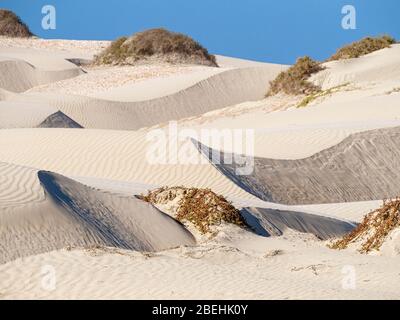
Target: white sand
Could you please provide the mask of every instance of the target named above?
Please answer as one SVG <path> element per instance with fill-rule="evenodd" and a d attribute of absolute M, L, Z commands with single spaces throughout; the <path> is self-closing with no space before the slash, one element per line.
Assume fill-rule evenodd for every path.
<path fill-rule="evenodd" d="M 322 246 L 314 240 L 297 234 L 274 238 L 261 238 L 229 228 L 214 242 L 193 248 L 182 248 L 150 255 L 118 250 L 86 250 L 68 251 L 64 250 L 17 260 L 0 266 L 0 291 L 3 298 L 11 298 L 106 299 L 257 299 L 398 299 L 399 276 L 398 271 L 400 260 L 396 258 L 365 256 L 355 253 L 336 252 Z M 53 271 L 55 272 L 55 287 L 49 286 L 47 280 Z M 344 277 L 354 271 L 355 286 Z"/>
<path fill-rule="evenodd" d="M 1 38 L 0 43 L 0 250 L 0 299 L 48 298 L 207 299 L 312 299 L 399 299 L 400 255 L 385 250 L 373 255 L 362 255 L 353 250 L 335 251 L 309 233 L 298 233 L 285 226 L 295 226 L 295 215 L 289 215 L 287 221 L 275 211 L 277 222 L 282 223 L 283 236 L 263 237 L 230 225 L 221 226 L 216 238 L 198 239 L 195 245 L 185 228 L 152 207 L 132 197 L 153 187 L 179 185 L 209 188 L 225 196 L 238 207 L 254 207 L 297 212 L 360 221 L 365 214 L 379 206 L 381 201 L 299 206 L 287 206 L 262 201 L 238 187 L 208 163 L 200 164 L 151 165 L 146 159 L 146 126 L 164 127 L 168 120 L 179 120 L 179 125 L 200 130 L 206 128 L 230 129 L 247 128 L 255 129 L 255 152 L 256 156 L 280 159 L 302 159 L 336 145 L 351 134 L 368 130 L 400 125 L 400 93 L 392 90 L 400 86 L 400 65 L 399 44 L 356 60 L 327 63 L 328 68 L 312 79 L 326 88 L 352 82 L 339 92 L 315 101 L 305 108 L 294 108 L 301 98 L 277 97 L 263 99 L 270 80 L 287 67 L 217 56 L 222 68 L 155 66 L 91 69 L 77 66 L 65 59 L 90 59 L 108 42 L 33 40 L 13 40 Z M 88 129 L 34 128 L 58 109 Z M 66 177 L 54 176 L 67 199 L 74 199 L 75 207 L 55 201 L 57 193 L 40 183 L 37 170 L 49 170 Z M 56 274 L 55 291 L 43 284 L 43 269 L 50 267 Z M 333 230 L 327 219 L 314 218 L 302 224 L 323 222 L 319 230 Z M 97 232 L 77 218 L 81 212 L 78 208 L 84 209 Z M 108 223 L 113 237 L 105 239 L 98 222 Z M 164 251 L 149 254 L 120 248 L 131 240 L 129 249 Z M 346 275 L 354 271 L 354 287 L 348 285 Z M 83 249 L 94 244 L 102 248 Z M 197 150 L 191 148 L 192 156 L 198 156 Z M 120 249 L 103 248 L 112 245 Z M 183 244 L 189 245 L 167 250 Z M 231 151 L 227 145 L 222 150 Z"/>

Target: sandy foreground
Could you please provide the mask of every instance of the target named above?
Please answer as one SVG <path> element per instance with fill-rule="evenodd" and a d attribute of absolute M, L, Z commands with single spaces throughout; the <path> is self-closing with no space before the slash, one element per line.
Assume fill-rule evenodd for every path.
<path fill-rule="evenodd" d="M 400 143 L 397 132 L 400 125 L 400 44 L 357 59 L 327 63 L 327 68 L 312 78 L 325 89 L 342 86 L 337 92 L 319 98 L 302 108 L 297 108 L 302 98 L 282 96 L 265 98 L 268 82 L 288 67 L 218 56 L 219 68 L 198 66 L 146 65 L 131 67 L 92 67 L 87 64 L 108 42 L 0 38 L 0 298 L 5 299 L 289 299 L 398 299 L 400 295 L 400 236 L 392 233 L 381 251 L 363 255 L 354 248 L 339 251 L 328 248 L 329 239 L 318 239 L 316 235 L 332 233 L 338 235 L 360 222 L 365 214 L 379 207 L 385 197 L 379 195 L 367 184 L 385 185 L 386 181 L 367 180 L 382 172 L 383 159 L 394 166 L 383 166 L 396 172 L 398 150 L 393 145 Z M 254 154 L 265 168 L 270 163 L 279 163 L 283 169 L 274 178 L 264 177 L 271 186 L 270 190 L 244 187 L 243 182 L 207 161 L 187 139 L 178 142 L 196 163 L 150 163 L 148 135 L 157 130 L 168 132 L 171 120 L 181 129 L 192 129 L 188 136 L 227 153 L 236 151 L 235 146 L 206 140 L 201 134 L 205 129 L 254 130 Z M 158 186 L 180 186 L 208 188 L 230 200 L 239 209 L 260 213 L 259 220 L 264 227 L 272 223 L 283 234 L 266 236 L 227 224 L 219 226 L 212 235 L 201 236 L 190 225 L 177 223 L 168 211 L 143 202 L 134 197 Z M 361 181 L 366 181 L 359 193 L 368 197 L 352 201 L 352 193 L 331 192 L 337 199 L 331 202 L 326 192 L 320 197 L 321 189 L 312 190 L 320 202 L 301 196 L 296 203 L 274 200 L 269 194 L 285 199 L 288 185 L 301 189 L 306 184 L 293 173 L 295 163 L 321 181 L 335 181 L 327 172 L 337 177 L 354 175 L 357 159 L 364 159 Z M 390 139 L 374 138 L 378 132 L 389 132 Z"/>

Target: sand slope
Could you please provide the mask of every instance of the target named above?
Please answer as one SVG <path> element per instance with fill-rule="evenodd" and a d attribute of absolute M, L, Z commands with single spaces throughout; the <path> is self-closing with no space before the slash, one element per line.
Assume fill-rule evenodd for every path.
<path fill-rule="evenodd" d="M 319 238 L 324 240 L 341 236 L 351 231 L 355 226 L 355 224 L 350 223 L 336 219 L 306 213 L 291 211 L 286 211 L 263 208 L 244 208 L 240 211 L 247 223 L 259 234 L 265 236 L 282 236 L 288 229 L 295 230 L 299 232 L 312 234 Z"/>
<path fill-rule="evenodd" d="M 169 185 L 184 185 L 196 187 L 208 187 L 218 193 L 239 198 L 255 198 L 233 184 L 216 169 L 206 161 L 202 164 L 183 164 L 179 163 L 171 164 L 154 164 L 147 160 L 147 153 L 152 142 L 146 140 L 146 132 L 119 131 L 86 129 L 82 130 L 57 128 L 55 129 L 41 128 L 39 129 L 14 129 L 0 130 L 0 159 L 5 162 L 56 172 L 68 176 L 81 176 L 129 182 L 135 182 L 158 186 Z M 192 154 L 201 159 L 196 149 L 190 145 Z"/>
<path fill-rule="evenodd" d="M 0 87 L 13 92 L 23 92 L 35 86 L 47 83 L 61 80 L 77 76 L 83 71 L 71 63 L 62 69 L 56 70 L 47 70 L 39 69 L 33 65 L 23 60 L 12 59 L 3 57 L 0 54 Z"/>
<path fill-rule="evenodd" d="M 324 64 L 326 69 L 311 77 L 311 80 L 325 89 L 337 86 L 348 82 L 355 83 L 371 82 L 392 81 L 396 79 L 400 79 L 400 44 L 394 44 L 389 48 L 373 52 L 373 53 L 357 58 L 329 62 Z"/>
<path fill-rule="evenodd" d="M 1 298 L 8 299 L 18 298 L 61 299 L 230 299 L 398 299 L 400 279 L 398 274 L 400 259 L 391 257 L 364 256 L 356 253 L 335 251 L 322 246 L 314 240 L 297 235 L 272 238 L 265 238 L 231 229 L 227 229 L 224 237 L 215 242 L 192 248 L 182 248 L 146 255 L 135 252 L 109 249 L 58 251 L 17 260 L 0 266 L 0 288 Z M 46 286 L 50 267 L 55 273 L 55 288 Z M 354 287 L 349 286 L 346 276 L 350 274 L 353 269 L 356 275 Z"/>
<path fill-rule="evenodd" d="M 187 88 L 175 93 L 165 96 L 148 100 L 133 102 L 110 101 L 91 97 L 44 93 L 31 93 L 14 97 L 19 101 L 36 101 L 51 105 L 58 109 L 86 128 L 132 130 L 155 125 L 172 120 L 176 120 L 199 115 L 209 111 L 247 101 L 261 99 L 265 94 L 269 81 L 285 67 L 277 65 L 270 66 L 230 69 L 213 75 Z M 152 85 L 152 80 L 145 85 L 146 89 L 141 85 L 143 89 L 150 93 L 153 90 L 158 91 Z M 129 91 L 130 86 L 118 90 Z M 131 99 L 135 99 L 131 95 L 127 94 Z M 175 81 L 171 77 L 168 81 Z M 144 99 L 142 94 L 139 99 Z M 152 92 L 150 96 L 155 96 Z"/>
<path fill-rule="evenodd" d="M 68 247 L 80 246 L 85 247 L 99 245 L 143 251 L 153 251 L 171 248 L 181 245 L 193 245 L 195 242 L 193 237 L 182 225 L 152 206 L 133 197 L 121 196 L 87 187 L 66 177 L 48 172 L 40 171 L 36 174 L 45 191 L 35 189 L 38 194 L 33 194 L 36 198 L 28 200 L 29 192 L 18 190 L 8 190 L 15 200 L 9 199 L 6 207 L 2 207 L 0 214 L 1 223 L 0 230 L 1 243 L 0 248 L 0 259 L 1 263 L 25 256 Z M 16 172 L 22 168 L 11 168 Z M 7 175 L 1 175 L 2 179 L 7 179 Z M 5 197 L 6 189 L 0 194 Z M 6 204 L 2 198 L 1 206 Z"/>
<path fill-rule="evenodd" d="M 308 158 L 296 160 L 279 160 L 259 158 L 254 159 L 254 172 L 250 175 L 239 176 L 235 175 L 236 165 L 223 163 L 224 156 L 221 155 L 222 163 L 214 165 L 235 183 L 254 195 L 266 201 L 295 205 L 306 204 L 344 202 L 376 200 L 396 197 L 400 192 L 398 183 L 400 168 L 400 151 L 397 147 L 400 142 L 400 127 L 374 130 L 353 134 L 337 145 L 322 151 Z M 199 143 L 199 146 L 207 157 L 211 156 L 213 151 Z"/>
<path fill-rule="evenodd" d="M 21 128 L 34 128 L 38 127 L 49 128 L 83 128 L 79 124 L 61 112 L 51 106 L 38 103 L 4 101 L 0 101 L 0 129 Z"/>
<path fill-rule="evenodd" d="M 107 43 L 46 40 L 5 40 L 0 38 L 0 137 L 0 298 L 51 298 L 248 299 L 326 299 L 398 299 L 400 257 L 383 252 L 365 256 L 351 250 L 337 251 L 327 248 L 328 241 L 317 240 L 336 237 L 350 230 L 367 212 L 380 206 L 382 197 L 398 194 L 400 108 L 399 45 L 356 59 L 328 63 L 326 69 L 311 79 L 325 88 L 352 82 L 333 94 L 317 99 L 304 108 L 294 108 L 301 98 L 280 96 L 264 98 L 270 80 L 286 67 L 226 57 L 217 57 L 220 68 L 181 66 L 145 66 L 125 68 L 93 68 L 84 65 Z M 191 143 L 186 151 L 204 161 L 194 163 L 152 164 L 146 155 L 152 143 L 146 140 L 147 127 L 154 126 L 166 129 L 165 122 L 178 119 L 180 128 L 255 129 L 256 172 L 250 177 L 233 176 L 231 166 L 214 167 Z M 226 224 L 217 227 L 214 235 L 194 238 L 185 227 L 157 209 L 137 199 L 135 195 L 158 186 L 180 186 L 208 188 L 230 200 L 242 213 L 255 232 Z M 43 285 L 48 273 L 43 273 L 43 267 L 53 268 L 57 285 L 51 291 Z M 354 288 L 347 288 L 346 275 L 354 270 Z M 220 151 L 231 152 L 228 145 L 221 148 L 202 142 Z"/>

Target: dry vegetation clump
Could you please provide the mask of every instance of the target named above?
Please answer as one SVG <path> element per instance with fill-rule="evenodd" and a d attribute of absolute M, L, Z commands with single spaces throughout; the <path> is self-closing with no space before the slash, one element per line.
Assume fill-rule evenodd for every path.
<path fill-rule="evenodd" d="M 116 40 L 107 48 L 95 58 L 95 64 L 118 65 L 133 65 L 141 62 L 152 61 L 164 62 L 178 64 L 196 64 L 217 67 L 216 59 L 214 55 L 209 54 L 207 50 L 197 42 L 184 34 L 172 32 L 164 29 L 152 29 L 141 32 L 139 32 L 130 37 L 122 37 Z"/>
<path fill-rule="evenodd" d="M 164 187 L 149 192 L 147 195 L 139 197 L 145 201 L 157 205 L 165 205 L 171 203 L 173 208 L 175 218 L 182 223 L 186 221 L 192 223 L 201 233 L 205 234 L 212 231 L 210 227 L 218 225 L 224 222 L 234 224 L 243 227 L 247 226 L 239 211 L 229 202 L 222 196 L 216 194 L 209 189 L 190 188 L 180 187 L 174 187 L 172 188 Z"/>
<path fill-rule="evenodd" d="M 391 45 L 396 43 L 396 41 L 393 37 L 386 35 L 379 37 L 367 37 L 359 41 L 354 42 L 339 49 L 335 54 L 330 57 L 327 61 L 343 60 L 344 59 L 357 58 L 364 55 L 371 53 L 375 51 L 390 47 Z"/>
<path fill-rule="evenodd" d="M 393 88 L 393 89 L 386 92 L 385 93 L 385 94 L 390 95 L 396 93 L 400 93 L 400 87 L 397 87 Z"/>
<path fill-rule="evenodd" d="M 26 24 L 22 22 L 20 18 L 16 14 L 11 11 L 3 9 L 0 9 L 0 36 L 13 37 L 18 37 L 25 38 L 33 36 L 33 35 Z"/>
<path fill-rule="evenodd" d="M 350 233 L 329 246 L 334 249 L 344 249 L 353 243 L 359 243 L 360 247 L 359 251 L 362 253 L 367 253 L 373 250 L 379 250 L 383 244 L 390 232 L 399 227 L 400 227 L 400 198 L 396 198 L 398 199 L 385 201 L 382 207 L 372 212 L 365 216 L 361 224 L 360 224 Z"/>
<path fill-rule="evenodd" d="M 349 85 L 351 83 L 345 83 L 328 89 L 326 90 L 320 91 L 307 96 L 297 105 L 297 108 L 300 108 L 305 107 L 311 103 L 312 102 L 319 98 L 324 98 L 322 97 L 330 96 L 335 93 L 339 91 L 343 88 Z"/>
<path fill-rule="evenodd" d="M 308 81 L 311 75 L 320 71 L 324 69 L 320 63 L 315 61 L 309 57 L 305 56 L 297 60 L 296 64 L 291 67 L 287 70 L 280 73 L 274 80 L 270 82 L 270 88 L 266 96 L 271 96 L 275 95 L 279 93 L 284 93 L 289 95 L 312 94 L 320 91 L 320 87 L 315 85 Z"/>

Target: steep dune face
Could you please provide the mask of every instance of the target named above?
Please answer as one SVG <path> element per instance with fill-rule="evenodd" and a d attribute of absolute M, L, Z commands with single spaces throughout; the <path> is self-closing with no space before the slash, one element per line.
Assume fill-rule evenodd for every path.
<path fill-rule="evenodd" d="M 319 238 L 324 240 L 344 235 L 354 229 L 355 224 L 333 218 L 300 212 L 292 211 L 286 211 L 263 208 L 245 208 L 241 210 L 241 214 L 249 225 L 259 234 L 265 236 L 279 236 L 284 234 L 289 229 L 304 233 L 312 234 Z"/>
<path fill-rule="evenodd" d="M 2 167 L 2 182 L 8 182 L 12 185 L 6 190 L 0 191 L 0 263 L 26 256 L 69 247 L 107 246 L 140 251 L 156 251 L 183 245 L 191 245 L 195 243 L 193 236 L 181 224 L 152 206 L 133 197 L 123 196 L 105 192 L 88 187 L 75 181 L 54 173 L 39 171 L 36 177 L 34 169 L 24 173 L 23 168 L 12 165 Z M 28 191 L 23 191 L 23 185 L 19 184 L 15 186 L 9 177 L 18 175 L 23 177 L 36 187 L 33 200 L 27 201 Z M 39 181 L 44 189 L 38 189 Z M 10 201 L 16 204 L 11 205 Z"/>
<path fill-rule="evenodd" d="M 304 159 L 294 160 L 278 160 L 262 158 L 254 158 L 254 172 L 247 176 L 239 176 L 235 174 L 236 170 L 236 164 L 227 164 L 222 161 L 225 155 L 221 154 L 222 164 L 215 164 L 216 168 L 245 190 L 262 199 L 268 201 L 292 205 L 376 200 L 396 197 L 400 192 L 400 186 L 398 182 L 400 178 L 400 151 L 398 147 L 400 140 L 400 127 L 374 130 L 353 134 L 337 145 Z M 203 153 L 210 157 L 210 150 L 204 146 Z"/>
<path fill-rule="evenodd" d="M 202 188 L 210 188 L 217 193 L 238 198 L 255 198 L 248 193 L 239 188 L 210 164 L 183 164 L 179 163 L 153 164 L 148 160 L 148 154 L 150 142 L 146 140 L 146 132 L 119 131 L 84 129 L 86 130 L 34 128 L 36 129 L 20 129 L 0 130 L 0 159 L 5 162 L 57 172 L 68 176 L 89 177 L 130 182 L 139 182 L 152 185 L 156 187 L 171 185 L 184 185 Z M 188 152 L 195 157 L 202 160 L 194 146 Z M 184 142 L 180 142 L 180 148 Z"/>
<path fill-rule="evenodd" d="M 114 246 L 128 249 L 146 251 L 161 250 L 165 248 L 177 246 L 181 244 L 193 244 L 191 234 L 173 219 L 153 207 L 135 198 L 117 196 L 92 189 L 60 175 L 39 170 L 38 176 L 41 183 L 50 197 L 60 206 L 89 229 L 99 236 L 108 246 Z"/>

